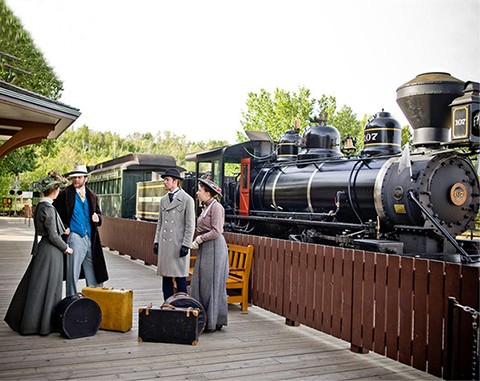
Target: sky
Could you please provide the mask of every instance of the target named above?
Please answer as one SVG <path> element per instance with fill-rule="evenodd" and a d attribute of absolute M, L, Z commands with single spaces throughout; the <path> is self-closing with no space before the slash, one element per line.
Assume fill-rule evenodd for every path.
<path fill-rule="evenodd" d="M 193 141 L 224 140 L 235 142 L 249 93 L 265 89 L 272 94 L 276 88 L 293 92 L 305 86 L 317 100 L 324 94 L 335 96 L 339 108 L 344 105 L 351 107 L 359 119 L 385 109 L 404 126 L 408 122 L 396 103 L 396 89 L 422 72 L 445 71 L 458 79 L 480 81 L 480 0 L 474 0 L 229 0 L 136 0 L 6 0 L 7 4 L 22 23 L 64 84 L 61 102 L 80 109 L 82 114 L 74 124 L 74 129 L 86 124 L 91 130 L 116 132 L 123 136 L 135 132 L 155 134 L 159 131 L 169 131 Z"/>

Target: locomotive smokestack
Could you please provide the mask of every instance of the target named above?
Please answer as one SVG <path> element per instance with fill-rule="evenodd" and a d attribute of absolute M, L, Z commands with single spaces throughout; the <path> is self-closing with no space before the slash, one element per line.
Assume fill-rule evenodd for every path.
<path fill-rule="evenodd" d="M 397 102 L 414 130 L 413 138 L 415 146 L 430 146 L 449 141 L 449 132 L 451 125 L 451 111 L 449 106 L 452 101 L 463 94 L 464 82 L 454 77 L 447 73 L 437 72 L 426 73 L 420 74 L 410 81 L 404 84 L 397 89 Z"/>

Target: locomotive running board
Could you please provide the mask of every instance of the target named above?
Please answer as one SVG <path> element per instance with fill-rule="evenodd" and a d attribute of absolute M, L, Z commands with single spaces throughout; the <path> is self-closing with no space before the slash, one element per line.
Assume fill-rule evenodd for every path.
<path fill-rule="evenodd" d="M 276 223 L 280 222 L 283 224 L 289 224 L 306 225 L 320 227 L 333 227 L 337 229 L 353 229 L 364 230 L 368 228 L 368 226 L 364 224 L 358 224 L 335 222 L 331 222 L 319 221 L 308 219 L 289 219 L 280 219 L 276 217 L 270 217 L 266 216 L 264 211 L 262 211 L 263 216 L 260 215 L 256 216 L 227 215 L 225 217 L 226 219 L 235 220 L 243 220 L 258 221 Z M 289 213 L 290 216 L 296 213 Z M 255 211 L 251 211 L 251 213 L 255 213 Z"/>

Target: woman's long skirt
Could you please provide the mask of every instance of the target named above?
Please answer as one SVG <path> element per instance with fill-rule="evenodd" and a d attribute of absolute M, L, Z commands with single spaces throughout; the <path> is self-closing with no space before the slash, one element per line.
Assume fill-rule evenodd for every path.
<path fill-rule="evenodd" d="M 63 265 L 63 253 L 49 242 L 47 238 L 43 238 L 39 244 L 37 254 L 33 256 L 27 269 L 13 297 L 4 320 L 13 330 L 23 335 L 35 334 L 46 335 L 55 331 L 53 320 L 53 312 L 57 304 L 61 301 L 62 297 Z"/>
<path fill-rule="evenodd" d="M 206 241 L 201 244 L 196 259 L 191 284 L 191 296 L 196 299 L 204 306 L 207 317 L 206 330 L 214 330 L 219 326 L 227 325 L 228 319 L 228 307 L 226 287 L 226 282 L 229 270 L 228 257 L 228 249 L 223 235 L 220 236 L 214 240 Z"/>

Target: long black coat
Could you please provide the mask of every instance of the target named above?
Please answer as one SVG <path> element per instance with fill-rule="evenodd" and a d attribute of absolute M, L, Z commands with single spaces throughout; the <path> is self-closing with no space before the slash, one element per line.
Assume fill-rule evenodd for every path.
<path fill-rule="evenodd" d="M 98 227 L 102 225 L 102 218 L 100 208 L 98 204 L 97 196 L 85 185 L 86 192 L 85 192 L 89 207 L 91 233 L 92 253 L 95 276 L 98 283 L 106 282 L 109 279 L 104 256 L 98 231 Z M 58 212 L 65 226 L 69 228 L 74 208 L 76 193 L 76 191 L 73 185 L 70 185 L 63 190 L 62 190 L 54 202 L 54 205 Z M 99 223 L 94 223 L 90 217 L 96 212 L 99 217 Z"/>
<path fill-rule="evenodd" d="M 34 334 L 46 335 L 57 330 L 54 326 L 53 311 L 62 298 L 63 263 L 67 246 L 61 237 L 65 229 L 53 206 L 47 202 L 40 202 L 36 208 L 34 215 L 35 235 L 31 261 L 13 297 L 4 320 L 15 331 L 23 335 Z M 41 242 L 37 241 L 38 236 L 42 237 Z"/>

